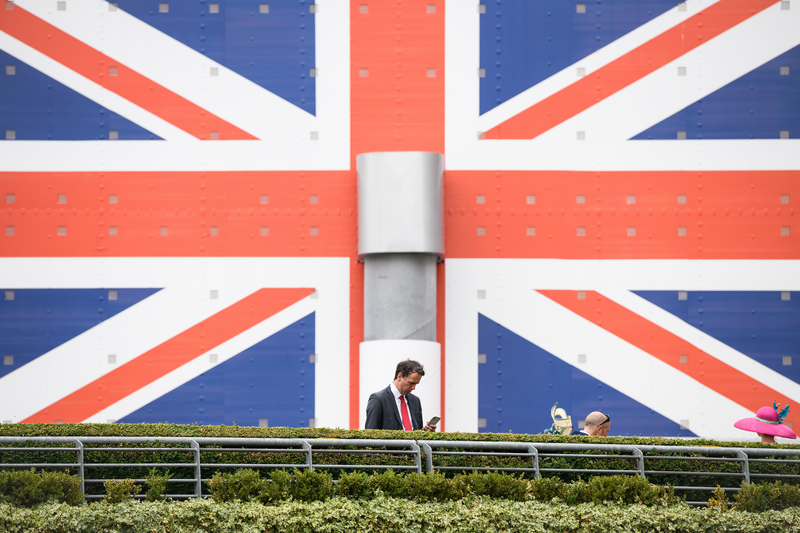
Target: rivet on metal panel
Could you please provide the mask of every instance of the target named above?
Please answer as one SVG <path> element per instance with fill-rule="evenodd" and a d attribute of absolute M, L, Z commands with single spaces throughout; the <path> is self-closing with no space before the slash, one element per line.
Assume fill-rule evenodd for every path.
<path fill-rule="evenodd" d="M 585 140 L 585 132 L 583 131 L 578 131 L 576 136 L 577 140 Z"/>
<path fill-rule="evenodd" d="M 217 131 L 210 131 L 209 135 L 209 139 L 212 140 L 219 140 L 220 138 L 219 132 Z"/>
<path fill-rule="evenodd" d="M 16 139 L 16 131 L 11 129 L 7 129 L 6 132 L 6 140 L 12 140 Z"/>
<path fill-rule="evenodd" d="M 586 234 L 586 228 L 583 226 L 578 226 L 577 229 L 576 236 L 585 236 Z"/>
<path fill-rule="evenodd" d="M 15 291 L 13 290 L 5 290 L 5 295 L 4 297 L 6 301 L 13 301 L 15 298 Z"/>
<path fill-rule="evenodd" d="M 586 4 L 582 3 L 577 3 L 576 6 L 576 13 L 581 14 L 587 13 L 586 12 Z"/>
<path fill-rule="evenodd" d="M 209 13 L 211 14 L 215 14 L 219 13 L 219 3 L 210 3 L 209 6 Z"/>
<path fill-rule="evenodd" d="M 67 6 L 66 5 L 66 1 L 58 1 L 57 4 L 57 10 L 60 11 L 66 11 Z"/>
<path fill-rule="evenodd" d="M 429 14 L 435 14 L 436 12 L 436 5 L 434 4 L 427 4 L 426 9 L 426 13 Z"/>
<path fill-rule="evenodd" d="M 679 226 L 678 229 L 678 236 L 686 236 L 687 234 L 687 227 L 683 226 Z"/>
<path fill-rule="evenodd" d="M 214 353 L 210 353 L 212 354 L 209 354 L 209 362 L 210 364 L 214 364 L 218 362 L 218 354 Z"/>
<path fill-rule="evenodd" d="M 309 235 L 314 236 L 318 236 L 319 234 L 319 228 L 316 226 L 311 226 L 309 229 Z"/>
<path fill-rule="evenodd" d="M 368 14 L 369 10 L 368 4 L 360 4 L 359 7 L 359 13 L 362 14 Z"/>
<path fill-rule="evenodd" d="M 781 300 L 784 301 L 790 301 L 791 299 L 791 292 L 789 291 L 782 291 L 781 294 Z M 12 298 L 10 299 L 13 299 L 13 295 L 12 293 Z"/>
<path fill-rule="evenodd" d="M 477 298 L 480 299 L 486 299 L 486 290 L 481 289 L 477 291 Z"/>
<path fill-rule="evenodd" d="M 678 300 L 688 300 L 688 292 L 686 291 L 678 291 Z"/>
<path fill-rule="evenodd" d="M 12 366 L 14 363 L 14 356 L 12 355 L 4 355 L 4 365 L 7 366 Z"/>
<path fill-rule="evenodd" d="M 684 354 L 680 354 L 679 357 L 679 364 L 688 364 L 688 355 Z"/>
<path fill-rule="evenodd" d="M 679 194 L 677 197 L 677 203 L 680 204 L 686 204 L 687 202 L 687 195 L 683 194 Z"/>
<path fill-rule="evenodd" d="M 210 67 L 210 76 L 213 77 L 218 77 L 219 73 L 219 68 L 217 67 Z"/>
<path fill-rule="evenodd" d="M 359 71 L 359 77 L 364 78 L 368 77 L 369 75 L 369 69 L 367 68 L 360 68 Z"/>
<path fill-rule="evenodd" d="M 436 76 L 436 69 L 434 68 L 427 68 L 427 77 L 430 78 L 435 78 Z"/>
<path fill-rule="evenodd" d="M 783 236 L 790 236 L 790 227 L 788 226 L 781 226 L 780 231 L 780 235 Z"/>
<path fill-rule="evenodd" d="M 790 137 L 790 131 L 788 130 L 780 130 L 780 139 L 789 139 Z"/>
<path fill-rule="evenodd" d="M 783 204 L 789 204 L 790 202 L 790 195 L 788 194 L 781 194 L 780 197 L 780 203 Z M 13 203 L 13 201 L 11 202 L 6 201 L 8 202 L 6 203 Z"/>
<path fill-rule="evenodd" d="M 211 226 L 209 229 L 209 235 L 212 236 L 218 236 L 219 234 L 219 228 L 216 226 Z"/>
<path fill-rule="evenodd" d="M 686 76 L 687 74 L 687 67 L 683 66 L 678 66 L 678 76 Z"/>
<path fill-rule="evenodd" d="M 317 131 L 311 131 L 310 134 L 310 140 L 315 141 L 319 139 L 319 135 Z"/>
<path fill-rule="evenodd" d="M 116 355 L 114 354 L 108 354 L 107 359 L 108 364 L 116 364 Z"/>
<path fill-rule="evenodd" d="M 629 237 L 636 236 L 636 227 L 627 227 L 627 236 Z"/>
<path fill-rule="evenodd" d="M 9 194 L 6 194 L 6 203 L 9 204 L 14 204 L 15 202 L 15 194 L 11 193 L 7 193 Z M 788 195 L 782 195 L 781 198 L 781 203 L 789 203 L 788 200 Z M 783 200 L 783 196 L 786 196 L 786 201 L 784 202 Z"/>
<path fill-rule="evenodd" d="M 526 227 L 526 235 L 529 236 L 535 236 L 536 234 L 536 228 L 531 226 L 527 226 L 529 227 Z"/>
<path fill-rule="evenodd" d="M 119 138 L 119 134 L 118 130 L 110 130 L 108 136 L 109 140 L 118 140 Z"/>
<path fill-rule="evenodd" d="M 587 361 L 587 355 L 585 354 L 578 354 L 578 363 L 581 364 L 585 364 Z"/>
<path fill-rule="evenodd" d="M 479 236 L 485 236 L 486 234 L 486 230 L 485 226 L 478 226 L 476 230 L 476 235 Z"/>
<path fill-rule="evenodd" d="M 576 195 L 576 203 L 579 204 L 585 204 L 586 202 L 586 200 L 585 195 L 581 195 L 583 194 L 579 195 Z"/>
<path fill-rule="evenodd" d="M 168 226 L 161 226 L 159 229 L 159 235 L 162 236 L 168 236 L 169 232 Z"/>
<path fill-rule="evenodd" d="M 108 3 L 109 7 L 109 11 L 117 11 L 118 9 L 118 3 L 116 2 L 110 2 Z"/>
<path fill-rule="evenodd" d="M 266 226 L 261 226 L 260 229 L 260 236 L 268 236 L 269 234 L 269 228 Z"/>
<path fill-rule="evenodd" d="M 6 65 L 5 70 L 6 75 L 15 75 L 16 71 L 15 69 L 16 69 L 15 65 Z"/>
<path fill-rule="evenodd" d="M 58 226 L 57 229 L 57 235 L 60 236 L 66 236 L 67 234 L 67 227 L 65 226 Z"/>
<path fill-rule="evenodd" d="M 785 355 L 783 356 L 782 357 L 782 365 L 785 366 L 792 366 L 792 356 L 790 355 Z"/>
<path fill-rule="evenodd" d="M 116 226 L 109 226 L 108 229 L 108 235 L 110 236 L 114 236 L 118 235 L 118 227 Z"/>
<path fill-rule="evenodd" d="M 477 195 L 476 198 L 476 203 L 479 204 L 484 204 L 486 203 L 486 199 L 485 195 Z"/>
<path fill-rule="evenodd" d="M 163 3 L 159 3 L 159 10 L 158 8 L 159 13 L 168 13 L 169 11 L 169 4 L 165 2 L 161 2 Z"/>
<path fill-rule="evenodd" d="M 116 290 L 109 290 L 108 293 L 108 300 L 110 301 L 114 301 L 118 300 L 118 291 Z"/>
<path fill-rule="evenodd" d="M 5 235 L 8 236 L 14 236 L 15 234 L 15 226 L 6 226 L 5 229 Z"/>
<path fill-rule="evenodd" d="M 585 75 L 585 67 L 577 67 L 577 76 L 580 77 L 584 77 Z"/>

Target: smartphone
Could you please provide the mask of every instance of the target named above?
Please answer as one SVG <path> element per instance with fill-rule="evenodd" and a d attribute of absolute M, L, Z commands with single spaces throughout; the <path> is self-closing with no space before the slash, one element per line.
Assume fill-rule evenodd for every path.
<path fill-rule="evenodd" d="M 435 416 L 428 422 L 428 425 L 434 426 L 439 423 L 441 417 Z"/>

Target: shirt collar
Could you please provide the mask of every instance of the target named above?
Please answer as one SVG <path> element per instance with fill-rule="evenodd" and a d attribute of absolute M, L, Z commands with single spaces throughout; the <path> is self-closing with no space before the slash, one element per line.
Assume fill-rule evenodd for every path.
<path fill-rule="evenodd" d="M 390 385 L 391 390 L 394 396 L 395 401 L 399 401 L 400 396 L 402 396 L 400 392 L 394 384 L 393 381 Z"/>

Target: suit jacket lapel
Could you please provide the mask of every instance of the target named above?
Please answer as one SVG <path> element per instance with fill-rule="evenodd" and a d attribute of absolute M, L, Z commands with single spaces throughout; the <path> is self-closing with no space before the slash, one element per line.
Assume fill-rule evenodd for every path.
<path fill-rule="evenodd" d="M 393 407 L 392 411 L 395 413 L 396 419 L 400 429 L 404 429 L 404 427 L 401 414 L 400 414 L 396 399 L 395 398 L 390 385 L 386 390 L 388 397 L 390 402 Z"/>

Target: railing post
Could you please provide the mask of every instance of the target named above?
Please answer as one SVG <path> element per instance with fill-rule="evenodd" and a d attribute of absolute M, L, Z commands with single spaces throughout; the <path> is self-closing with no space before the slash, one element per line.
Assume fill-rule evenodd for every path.
<path fill-rule="evenodd" d="M 639 476 L 645 478 L 644 459 L 644 455 L 642 451 L 637 447 L 634 450 L 634 454 L 636 457 L 637 467 Z"/>
<path fill-rule="evenodd" d="M 193 450 L 194 463 L 195 489 L 195 498 L 202 498 L 202 480 L 201 476 L 200 453 L 200 447 L 198 443 L 194 440 L 190 440 L 191 449 Z"/>
<path fill-rule="evenodd" d="M 84 457 L 84 452 L 82 442 L 76 438 L 75 443 L 77 450 L 78 475 L 81 480 L 80 487 L 80 491 L 85 494 L 85 480 Z"/>
<path fill-rule="evenodd" d="M 313 471 L 312 447 L 307 441 L 303 441 L 302 447 L 305 452 L 306 458 L 306 467 L 309 471 Z"/>
<path fill-rule="evenodd" d="M 749 464 L 749 458 L 747 454 L 742 449 L 737 449 L 737 455 L 742 461 L 742 471 L 744 478 L 745 483 L 750 483 Z"/>
<path fill-rule="evenodd" d="M 532 456 L 532 465 L 534 469 L 535 473 L 535 479 L 539 479 L 541 478 L 539 470 L 539 465 L 538 450 L 532 444 L 528 444 L 528 449 Z"/>
<path fill-rule="evenodd" d="M 412 444 L 416 450 L 416 454 L 415 458 L 417 466 L 417 473 L 422 473 L 421 464 L 420 449 L 421 447 L 426 456 L 426 473 L 432 473 L 433 469 L 432 460 L 432 450 L 430 446 L 423 441 L 420 442 L 420 446 L 416 446 L 416 444 Z"/>

